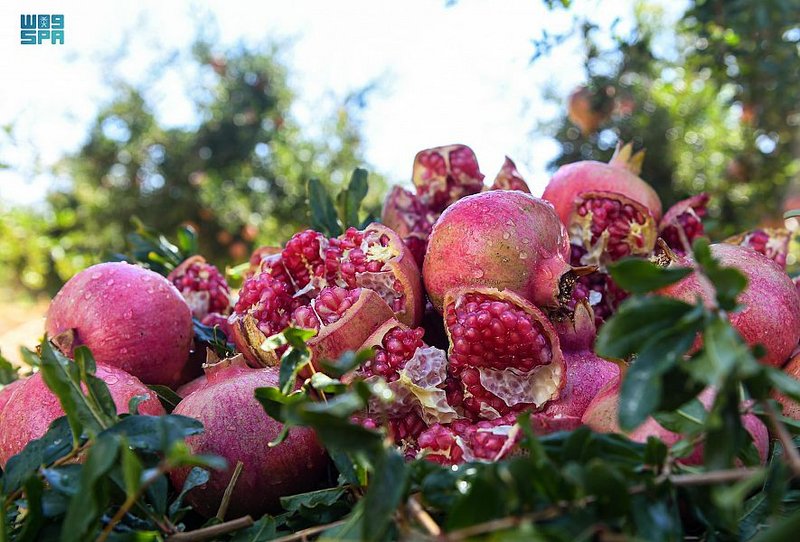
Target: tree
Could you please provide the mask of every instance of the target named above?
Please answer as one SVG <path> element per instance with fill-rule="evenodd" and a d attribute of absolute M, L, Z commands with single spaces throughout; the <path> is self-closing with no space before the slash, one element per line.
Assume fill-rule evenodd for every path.
<path fill-rule="evenodd" d="M 100 110 L 80 151 L 63 159 L 56 171 L 68 181 L 65 187 L 48 195 L 45 216 L 26 218 L 22 236 L 0 240 L 0 244 L 34 247 L 32 251 L 0 250 L 1 266 L 14 270 L 28 289 L 54 292 L 73 272 L 104 258 L 124 245 L 125 234 L 133 230 L 131 218 L 136 217 L 151 228 L 171 235 L 180 224 L 192 224 L 199 233 L 201 253 L 219 265 L 244 261 L 256 244 L 280 244 L 307 223 L 304 187 L 310 178 L 319 178 L 325 185 L 337 185 L 364 162 L 356 113 L 365 98 L 357 93 L 343 101 L 331 119 L 320 119 L 321 137 L 307 138 L 289 113 L 294 97 L 286 82 L 287 70 L 277 59 L 277 51 L 255 52 L 240 48 L 219 55 L 207 43 L 199 42 L 194 46 L 192 58 L 201 66 L 200 88 L 195 89 L 198 126 L 191 128 L 164 128 L 155 115 L 142 89 L 123 83 L 118 86 L 115 99 Z M 368 205 L 375 209 L 382 194 L 382 180 L 372 174 Z M 0 223 L 11 229 L 16 215 L 10 213 Z"/>

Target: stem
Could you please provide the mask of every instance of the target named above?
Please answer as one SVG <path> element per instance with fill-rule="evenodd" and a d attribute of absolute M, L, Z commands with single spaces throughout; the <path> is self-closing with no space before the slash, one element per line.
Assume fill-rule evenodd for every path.
<path fill-rule="evenodd" d="M 414 517 L 430 536 L 439 537 L 442 533 L 440 526 L 435 521 L 423 508 L 419 501 L 419 494 L 411 496 L 408 501 L 408 507 L 411 513 L 412 517 Z"/>
<path fill-rule="evenodd" d="M 248 515 L 243 517 L 219 524 L 187 532 L 175 533 L 167 538 L 165 542 L 199 542 L 215 538 L 231 532 L 252 526 L 254 522 L 251 516 Z"/>
<path fill-rule="evenodd" d="M 800 476 L 800 455 L 792 440 L 791 436 L 783 423 L 779 418 L 775 410 L 769 401 L 763 400 L 761 404 L 776 435 L 784 450 L 784 458 L 793 473 L 795 477 Z"/>
<path fill-rule="evenodd" d="M 223 522 L 227 511 L 233 491 L 243 469 L 243 462 L 238 460 L 228 485 L 225 490 L 224 494 L 216 515 L 216 518 Z"/>
<path fill-rule="evenodd" d="M 293 542 L 299 540 L 305 540 L 307 536 L 311 536 L 329 529 L 335 527 L 345 524 L 348 519 L 342 519 L 340 520 L 326 524 L 312 527 L 278 538 L 272 540 L 272 542 Z M 173 542 L 168 540 L 167 542 Z"/>

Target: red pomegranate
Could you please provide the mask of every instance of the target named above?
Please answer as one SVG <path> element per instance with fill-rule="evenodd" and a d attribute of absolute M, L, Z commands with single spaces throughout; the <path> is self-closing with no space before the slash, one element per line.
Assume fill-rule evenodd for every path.
<path fill-rule="evenodd" d="M 504 162 L 493 183 L 490 190 L 518 190 L 527 193 L 531 192 L 528 185 L 516 167 L 515 163 L 506 155 Z"/>
<path fill-rule="evenodd" d="M 2 413 L 5 406 L 10 400 L 15 390 L 21 387 L 24 383 L 26 379 L 24 378 L 20 378 L 3 386 L 0 390 L 0 418 L 2 418 Z"/>
<path fill-rule="evenodd" d="M 511 291 L 531 301 L 538 306 L 556 309 L 568 302 L 575 277 L 568 262 L 570 255 L 569 241 L 564 227 L 550 204 L 538 198 L 519 191 L 495 190 L 463 198 L 446 209 L 434 226 L 430 238 L 423 268 L 424 283 L 432 303 L 437 310 L 442 310 L 445 295 L 451 290 L 467 286 L 489 287 Z"/>
<path fill-rule="evenodd" d="M 18 386 L 0 416 L 0 465 L 5 465 L 9 458 L 20 452 L 28 442 L 42 437 L 55 419 L 65 415 L 58 398 L 48 388 L 40 373 L 36 373 Z M 97 363 L 95 375 L 106 383 L 119 413 L 127 413 L 130 400 L 136 396 L 144 396 L 145 400 L 139 404 L 139 414 L 156 415 L 163 415 L 165 412 L 155 393 L 148 388 L 137 378 L 116 367 Z"/>
<path fill-rule="evenodd" d="M 789 245 L 792 235 L 786 228 L 759 228 L 730 237 L 723 242 L 727 243 L 744 246 L 748 247 L 768 257 L 784 269 L 786 268 L 786 261 L 789 250 Z"/>
<path fill-rule="evenodd" d="M 480 192 L 483 188 L 484 175 L 480 172 L 475 153 L 466 145 L 456 144 L 426 149 L 418 152 L 414 160 L 412 179 L 417 191 L 417 195 L 425 206 L 435 212 L 441 212 L 448 206 L 463 197 Z"/>
<path fill-rule="evenodd" d="M 747 277 L 748 285 L 737 300 L 743 308 L 728 315 L 731 323 L 749 345 L 762 344 L 767 351 L 761 362 L 778 367 L 783 364 L 800 340 L 800 297 L 791 279 L 775 262 L 747 247 L 727 244 L 712 244 L 710 253 L 724 266 L 735 267 Z M 681 281 L 662 289 L 661 294 L 693 304 L 699 295 L 708 304 L 710 300 L 710 287 L 694 273 Z"/>
<path fill-rule="evenodd" d="M 783 415 L 796 420 L 800 420 L 800 404 L 788 397 L 776 391 L 772 395 L 774 399 L 780 403 L 783 409 Z M 782 369 L 788 375 L 797 380 L 800 380 L 800 353 L 796 353 Z"/>
<path fill-rule="evenodd" d="M 522 434 L 514 415 L 508 415 L 497 419 L 474 422 L 467 420 L 458 420 L 450 424 L 436 424 L 419 434 L 415 456 L 424 458 L 429 461 L 445 465 L 455 465 L 470 461 L 491 462 L 498 461 L 516 452 L 516 446 Z"/>
<path fill-rule="evenodd" d="M 440 214 L 431 210 L 415 195 L 399 186 L 394 186 L 387 195 L 382 209 L 381 222 L 400 236 L 412 254 L 419 268 L 422 267 L 428 237 L 434 223 Z"/>
<path fill-rule="evenodd" d="M 705 235 L 702 219 L 706 216 L 709 197 L 708 193 L 702 193 L 678 202 L 668 209 L 659 223 L 659 235 L 674 252 L 681 255 L 691 252 L 691 244 L 697 238 Z"/>
<path fill-rule="evenodd" d="M 147 384 L 175 385 L 179 383 L 192 346 L 193 330 L 191 310 L 177 289 L 165 278 L 152 271 L 126 263 L 104 263 L 89 267 L 74 276 L 65 284 L 52 301 L 47 314 L 46 331 L 70 357 L 75 346 L 82 345 L 89 347 L 98 362 L 117 367 L 132 374 Z"/>
<path fill-rule="evenodd" d="M 228 513 L 232 518 L 247 514 L 255 516 L 279 510 L 279 497 L 314 490 L 325 476 L 327 465 L 326 454 L 310 428 L 291 428 L 285 441 L 273 448 L 268 445 L 282 431 L 282 424 L 269 417 L 253 395 L 256 388 L 278 386 L 278 368 L 250 369 L 239 355 L 206 367 L 208 384 L 183 399 L 174 410 L 175 414 L 189 416 L 202 422 L 205 429 L 204 433 L 187 438 L 187 443 L 192 453 L 219 455 L 227 460 L 228 470 L 212 472 L 209 482 L 188 493 L 186 499 L 199 514 L 210 517 L 216 513 L 237 461 L 243 462 L 243 469 L 231 496 Z M 176 490 L 182 488 L 189 469 L 180 469 L 169 474 Z"/>

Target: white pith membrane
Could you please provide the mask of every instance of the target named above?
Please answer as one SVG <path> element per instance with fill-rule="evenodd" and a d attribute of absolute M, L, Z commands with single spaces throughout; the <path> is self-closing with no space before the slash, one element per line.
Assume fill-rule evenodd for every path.
<path fill-rule="evenodd" d="M 396 278 L 393 272 L 382 268 L 377 272 L 368 271 L 356 273 L 356 286 L 373 290 L 396 312 L 403 311 L 405 307 L 405 296 L 395 288 Z M 376 261 L 384 265 L 393 258 L 401 254 L 390 245 L 382 246 L 379 234 L 372 232 L 365 235 L 360 247 L 369 262 Z"/>
<path fill-rule="evenodd" d="M 427 426 L 436 423 L 449 423 L 458 417 L 457 412 L 448 404 L 445 390 L 441 387 L 446 379 L 447 358 L 445 352 L 435 347 L 426 346 L 416 349 L 412 357 L 399 372 L 399 378 L 387 384 L 388 388 L 392 391 L 395 397 L 389 405 L 384 406 L 388 415 L 402 415 L 416 409 Z M 379 379 L 381 377 L 370 377 L 367 381 Z"/>
<path fill-rule="evenodd" d="M 206 314 L 209 312 L 210 304 L 210 292 L 206 290 L 202 290 L 196 291 L 185 288 L 181 293 L 188 305 L 193 315 L 202 314 Z"/>
<path fill-rule="evenodd" d="M 518 404 L 533 404 L 537 409 L 553 398 L 560 388 L 563 371 L 561 364 L 555 363 L 550 363 L 546 365 L 537 366 L 528 372 L 521 372 L 514 368 L 498 369 L 478 367 L 480 382 L 485 389 L 500 398 L 507 406 L 512 407 Z M 500 416 L 494 409 L 487 408 L 487 414 L 494 414 L 489 420 Z"/>

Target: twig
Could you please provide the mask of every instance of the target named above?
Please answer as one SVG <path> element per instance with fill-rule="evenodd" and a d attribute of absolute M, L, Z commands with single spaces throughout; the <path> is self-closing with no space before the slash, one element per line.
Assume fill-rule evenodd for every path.
<path fill-rule="evenodd" d="M 800 454 L 795 446 L 789 433 L 785 426 L 778 417 L 776 411 L 768 401 L 761 401 L 762 406 L 776 435 L 784 450 L 784 458 L 795 476 L 800 476 Z"/>
<path fill-rule="evenodd" d="M 272 542 L 293 542 L 299 540 L 306 540 L 308 537 L 324 531 L 344 524 L 347 520 L 347 518 L 330 523 L 312 527 L 278 538 L 272 540 Z"/>
<path fill-rule="evenodd" d="M 231 532 L 252 526 L 254 522 L 251 516 L 249 515 L 223 523 L 186 532 L 176 533 L 166 538 L 166 542 L 199 542 L 215 538 Z"/>
<path fill-rule="evenodd" d="M 442 533 L 440 526 L 435 521 L 424 509 L 420 503 L 418 495 L 412 495 L 408 501 L 408 507 L 412 515 L 426 531 L 430 535 L 436 537 L 440 536 Z"/>
<path fill-rule="evenodd" d="M 216 516 L 216 518 L 222 522 L 225 518 L 232 495 L 233 491 L 243 469 L 243 462 L 238 460 L 229 482 L 225 490 L 219 507 Z"/>
<path fill-rule="evenodd" d="M 764 470 L 760 468 L 736 468 L 709 472 L 704 473 L 676 475 L 671 476 L 667 479 L 674 485 L 684 487 L 704 485 L 710 485 L 718 483 L 723 483 L 739 481 L 758 475 L 762 474 Z"/>

